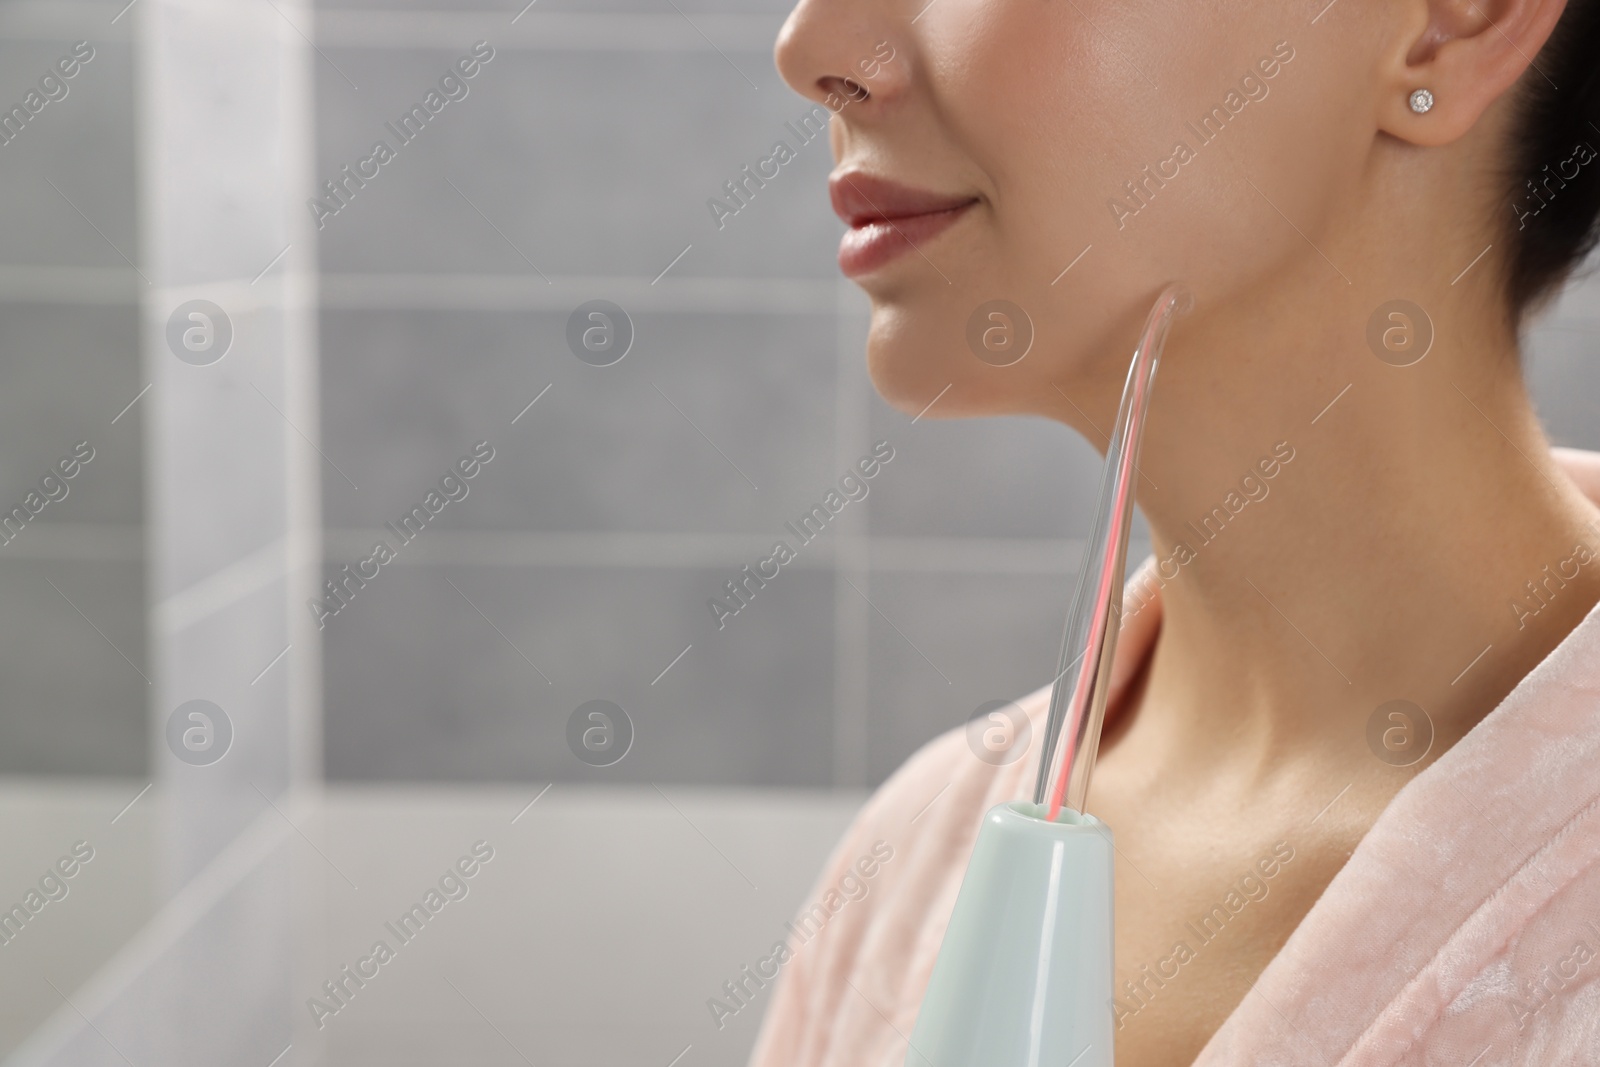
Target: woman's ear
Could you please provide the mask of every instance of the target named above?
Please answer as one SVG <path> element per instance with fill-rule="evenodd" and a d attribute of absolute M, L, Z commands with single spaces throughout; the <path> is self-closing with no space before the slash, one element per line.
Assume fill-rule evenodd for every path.
<path fill-rule="evenodd" d="M 1387 87 L 1378 115 L 1379 128 L 1404 141 L 1427 147 L 1450 143 L 1469 131 L 1486 109 L 1533 67 L 1532 77 L 1546 77 L 1536 66 L 1536 59 L 1564 11 L 1568 0 L 1405 0 L 1404 32 L 1397 36 L 1380 70 Z M 1419 113 L 1411 105 L 1412 94 L 1421 88 L 1431 94 L 1432 106 Z"/>

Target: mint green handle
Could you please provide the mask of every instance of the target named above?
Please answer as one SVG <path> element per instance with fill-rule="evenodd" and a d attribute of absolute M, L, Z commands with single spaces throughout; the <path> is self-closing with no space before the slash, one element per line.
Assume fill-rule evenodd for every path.
<path fill-rule="evenodd" d="M 986 812 L 913 1032 L 904 1064 L 913 1067 L 1113 1067 L 1113 849 L 1110 829 L 1094 817 L 1064 809 L 1056 822 L 1046 821 L 1039 805 L 1013 801 Z"/>

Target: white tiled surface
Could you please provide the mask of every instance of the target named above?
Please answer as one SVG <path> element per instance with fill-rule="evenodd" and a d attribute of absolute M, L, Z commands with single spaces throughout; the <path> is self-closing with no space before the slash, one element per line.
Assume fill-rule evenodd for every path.
<path fill-rule="evenodd" d="M 95 786 L 0 782 L 0 894 L 9 899 L 78 837 L 93 841 L 97 856 L 13 944 L 0 949 L 0 1052 L 10 1054 L 32 1033 L 35 1042 L 8 1063 L 112 1064 L 123 1054 L 143 1065 L 174 1029 L 190 1045 L 205 1043 L 219 1062 L 263 1065 L 290 1043 L 286 1067 L 531 1063 L 602 1067 L 667 1063 L 688 1045 L 684 1067 L 733 1067 L 746 1059 L 759 1017 L 752 1008 L 718 1031 L 705 1002 L 745 964 L 768 951 L 810 888 L 826 854 L 863 797 L 858 794 L 767 790 L 603 789 L 557 784 L 529 808 L 538 788 L 338 788 L 273 831 L 258 863 L 239 866 L 197 913 L 181 902 L 162 914 L 150 890 L 162 796 L 152 791 L 112 826 L 109 820 L 141 787 L 132 780 Z M 183 969 L 201 941 L 252 932 L 266 954 L 288 953 L 289 984 L 264 1002 L 249 971 L 264 959 L 237 958 L 229 973 L 201 978 Z M 490 842 L 495 856 L 409 945 L 384 930 L 479 840 Z M 383 937 L 397 956 L 319 1030 L 305 1002 L 345 964 L 353 964 Z M 61 1004 L 62 994 L 94 1021 L 97 1033 Z M 152 926 L 118 955 L 138 924 L 154 914 Z M 260 908 L 275 899 L 296 901 L 281 915 Z M 260 803 L 268 825 L 282 819 Z"/>

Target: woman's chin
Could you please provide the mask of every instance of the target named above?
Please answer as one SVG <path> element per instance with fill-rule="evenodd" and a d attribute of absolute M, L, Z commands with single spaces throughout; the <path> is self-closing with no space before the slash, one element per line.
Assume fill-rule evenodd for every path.
<path fill-rule="evenodd" d="M 930 329 L 929 314 L 921 309 L 914 310 L 875 298 L 866 349 L 867 369 L 874 389 L 885 402 L 901 413 L 916 417 L 951 383 L 956 372 L 952 354 L 947 351 L 948 339 L 941 342 L 936 329 Z M 947 392 L 935 407 L 950 399 Z M 936 412 L 929 410 L 926 417 L 936 417 Z"/>
<path fill-rule="evenodd" d="M 1020 380 L 1004 372 L 982 365 L 963 351 L 949 351 L 947 341 L 943 346 L 869 343 L 867 364 L 870 378 L 877 393 L 889 406 L 913 419 L 949 419 L 1013 413 L 1026 407 L 1017 395 Z"/>
<path fill-rule="evenodd" d="M 889 406 L 912 418 L 958 418 L 1052 411 L 1056 405 L 1050 383 L 1060 377 L 1070 382 L 1079 376 L 1058 346 L 1035 345 L 1016 364 L 1004 365 L 981 360 L 968 348 L 965 322 L 951 321 L 949 306 L 916 310 L 876 303 L 866 349 L 867 367 L 874 389 Z"/>
<path fill-rule="evenodd" d="M 944 386 L 934 384 L 926 366 L 918 366 L 914 357 L 896 347 L 874 346 L 868 349 L 868 373 L 875 391 L 893 409 L 914 418 L 923 412 Z M 934 413 L 930 411 L 927 416 L 934 417 Z"/>

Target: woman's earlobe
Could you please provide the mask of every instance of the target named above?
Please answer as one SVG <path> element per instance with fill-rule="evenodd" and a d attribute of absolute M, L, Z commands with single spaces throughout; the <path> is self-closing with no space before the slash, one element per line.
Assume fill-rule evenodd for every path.
<path fill-rule="evenodd" d="M 1492 105 L 1525 77 L 1544 77 L 1537 60 L 1568 0 L 1427 0 L 1425 14 L 1413 12 L 1411 17 L 1427 19 L 1398 60 L 1393 75 L 1408 106 L 1406 111 L 1388 111 L 1387 132 L 1420 145 L 1439 146 L 1465 134 Z M 1412 121 L 1418 115 L 1431 115 L 1426 127 Z"/>

